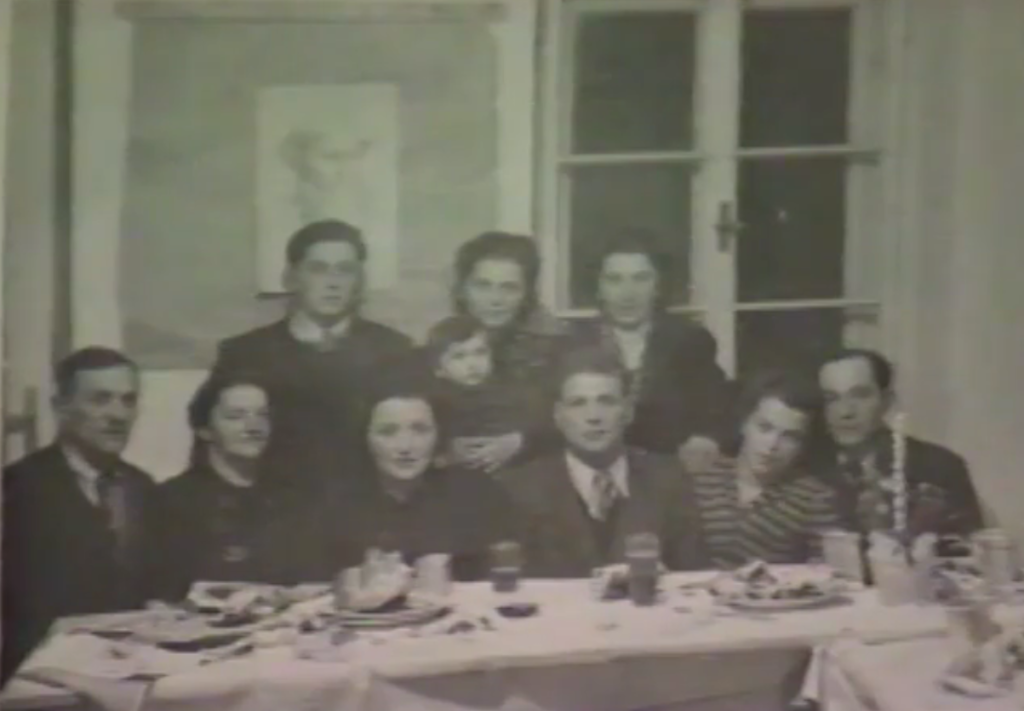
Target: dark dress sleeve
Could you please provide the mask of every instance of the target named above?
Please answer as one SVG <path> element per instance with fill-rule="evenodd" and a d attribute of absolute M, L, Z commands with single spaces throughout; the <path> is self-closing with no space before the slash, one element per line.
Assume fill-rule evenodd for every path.
<path fill-rule="evenodd" d="M 45 636 L 51 621 L 55 617 L 54 606 L 48 593 L 47 581 L 49 564 L 44 535 L 34 526 L 45 514 L 33 501 L 24 472 L 12 472 L 5 469 L 3 477 L 3 511 L 4 515 L 2 592 L 3 616 L 2 664 L 0 685 L 5 684 L 40 640 Z"/>
<path fill-rule="evenodd" d="M 511 503 L 498 483 L 488 476 L 477 473 L 457 471 L 448 474 L 452 477 L 451 500 L 456 512 L 452 517 L 455 527 L 452 533 L 455 550 L 453 557 L 453 577 L 458 580 L 469 581 L 486 579 L 490 573 L 490 547 L 501 541 L 518 540 L 514 516 Z"/>
<path fill-rule="evenodd" d="M 529 461 L 558 448 L 560 439 L 553 420 L 552 373 L 557 362 L 567 347 L 568 339 L 564 334 L 519 332 L 503 344 L 497 360 L 498 374 L 512 387 L 516 388 L 524 416 L 523 445 L 516 461 Z"/>
<path fill-rule="evenodd" d="M 725 373 L 717 362 L 717 343 L 713 335 L 702 325 L 686 324 L 684 335 L 678 348 L 674 362 L 677 376 L 677 387 L 680 398 L 683 444 L 690 436 L 705 436 L 720 442 L 726 441 L 732 430 L 733 390 Z"/>
<path fill-rule="evenodd" d="M 663 561 L 670 569 L 679 571 L 708 569 L 711 563 L 709 551 L 704 536 L 702 522 L 699 515 L 698 502 L 694 484 L 691 476 L 680 468 L 666 468 L 662 475 L 663 481 L 663 494 L 667 520 L 663 550 Z"/>
<path fill-rule="evenodd" d="M 918 528 L 934 530 L 941 535 L 967 535 L 981 528 L 983 524 L 983 516 L 980 503 L 965 460 L 954 452 L 933 446 L 930 457 L 933 461 L 922 469 L 926 477 L 924 481 L 932 484 L 944 492 L 945 503 L 935 522 L 921 521 Z"/>
<path fill-rule="evenodd" d="M 202 531 L 207 513 L 194 494 L 192 483 L 184 478 L 188 474 L 183 474 L 160 485 L 155 490 L 152 507 L 154 524 L 148 535 L 149 558 L 150 567 L 148 597 L 168 602 L 178 601 L 186 597 L 195 576 L 195 554 L 202 546 Z"/>

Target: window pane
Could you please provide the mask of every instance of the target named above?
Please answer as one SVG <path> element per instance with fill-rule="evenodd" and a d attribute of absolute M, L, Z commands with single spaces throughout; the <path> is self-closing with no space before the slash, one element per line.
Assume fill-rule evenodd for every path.
<path fill-rule="evenodd" d="M 573 307 L 592 307 L 595 303 L 593 295 L 595 263 L 605 242 L 617 231 L 626 228 L 648 229 L 661 240 L 665 252 L 672 257 L 674 274 L 671 285 L 671 298 L 674 305 L 688 304 L 690 279 L 690 168 L 683 165 L 628 165 L 579 168 L 572 173 L 571 184 L 570 226 L 571 303 Z"/>
<path fill-rule="evenodd" d="M 844 8 L 821 10 L 758 10 L 745 13 L 743 26 L 741 144 L 745 147 L 846 144 L 850 67 L 851 10 Z"/>
<path fill-rule="evenodd" d="M 579 20 L 574 82 L 575 92 L 571 146 L 574 154 L 655 150 L 685 150 L 692 146 L 693 83 L 695 56 L 695 22 L 692 14 L 675 12 L 642 12 L 638 13 L 586 14 Z"/>
<path fill-rule="evenodd" d="M 844 294 L 844 245 L 845 241 L 847 164 L 845 159 L 817 158 L 785 160 L 749 160 L 741 162 L 739 174 L 739 219 L 744 226 L 737 241 L 738 297 L 739 302 L 780 300 L 842 298 Z"/>
<path fill-rule="evenodd" d="M 788 368 L 813 373 L 819 362 L 830 353 L 844 346 L 878 347 L 878 314 L 872 310 L 846 311 L 839 309 L 807 309 L 809 310 L 740 312 L 737 316 L 737 373 L 741 378 L 765 369 Z"/>

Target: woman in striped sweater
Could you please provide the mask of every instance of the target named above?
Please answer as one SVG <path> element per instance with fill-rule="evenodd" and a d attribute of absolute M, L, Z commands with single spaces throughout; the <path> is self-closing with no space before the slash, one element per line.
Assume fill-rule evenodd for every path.
<path fill-rule="evenodd" d="M 823 530 L 839 527 L 839 515 L 835 491 L 812 473 L 822 435 L 820 397 L 814 384 L 787 373 L 771 373 L 753 381 L 741 399 L 740 430 L 734 460 L 725 460 L 713 470 L 693 475 L 706 540 L 715 566 L 731 568 L 755 559 L 777 564 L 803 563 L 820 555 L 820 537 Z"/>

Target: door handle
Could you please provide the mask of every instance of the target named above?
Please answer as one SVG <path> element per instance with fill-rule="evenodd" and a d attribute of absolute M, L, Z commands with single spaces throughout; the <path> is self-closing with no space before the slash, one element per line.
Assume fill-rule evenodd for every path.
<path fill-rule="evenodd" d="M 734 203 L 731 201 L 720 201 L 717 218 L 714 228 L 718 237 L 718 248 L 720 252 L 728 252 L 732 250 L 745 225 L 737 219 Z"/>

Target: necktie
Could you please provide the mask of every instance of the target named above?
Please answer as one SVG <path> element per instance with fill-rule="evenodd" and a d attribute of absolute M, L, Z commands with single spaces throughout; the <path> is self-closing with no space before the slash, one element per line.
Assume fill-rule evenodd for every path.
<path fill-rule="evenodd" d="M 607 520 L 608 516 L 618 497 L 619 492 L 612 475 L 608 470 L 596 470 L 594 480 L 595 508 L 594 512 L 597 519 L 601 521 Z"/>
<path fill-rule="evenodd" d="M 115 538 L 115 556 L 120 560 L 125 552 L 127 540 L 127 492 L 123 480 L 111 472 L 103 472 L 97 481 L 97 490 L 100 506 L 106 517 L 108 526 Z"/>

